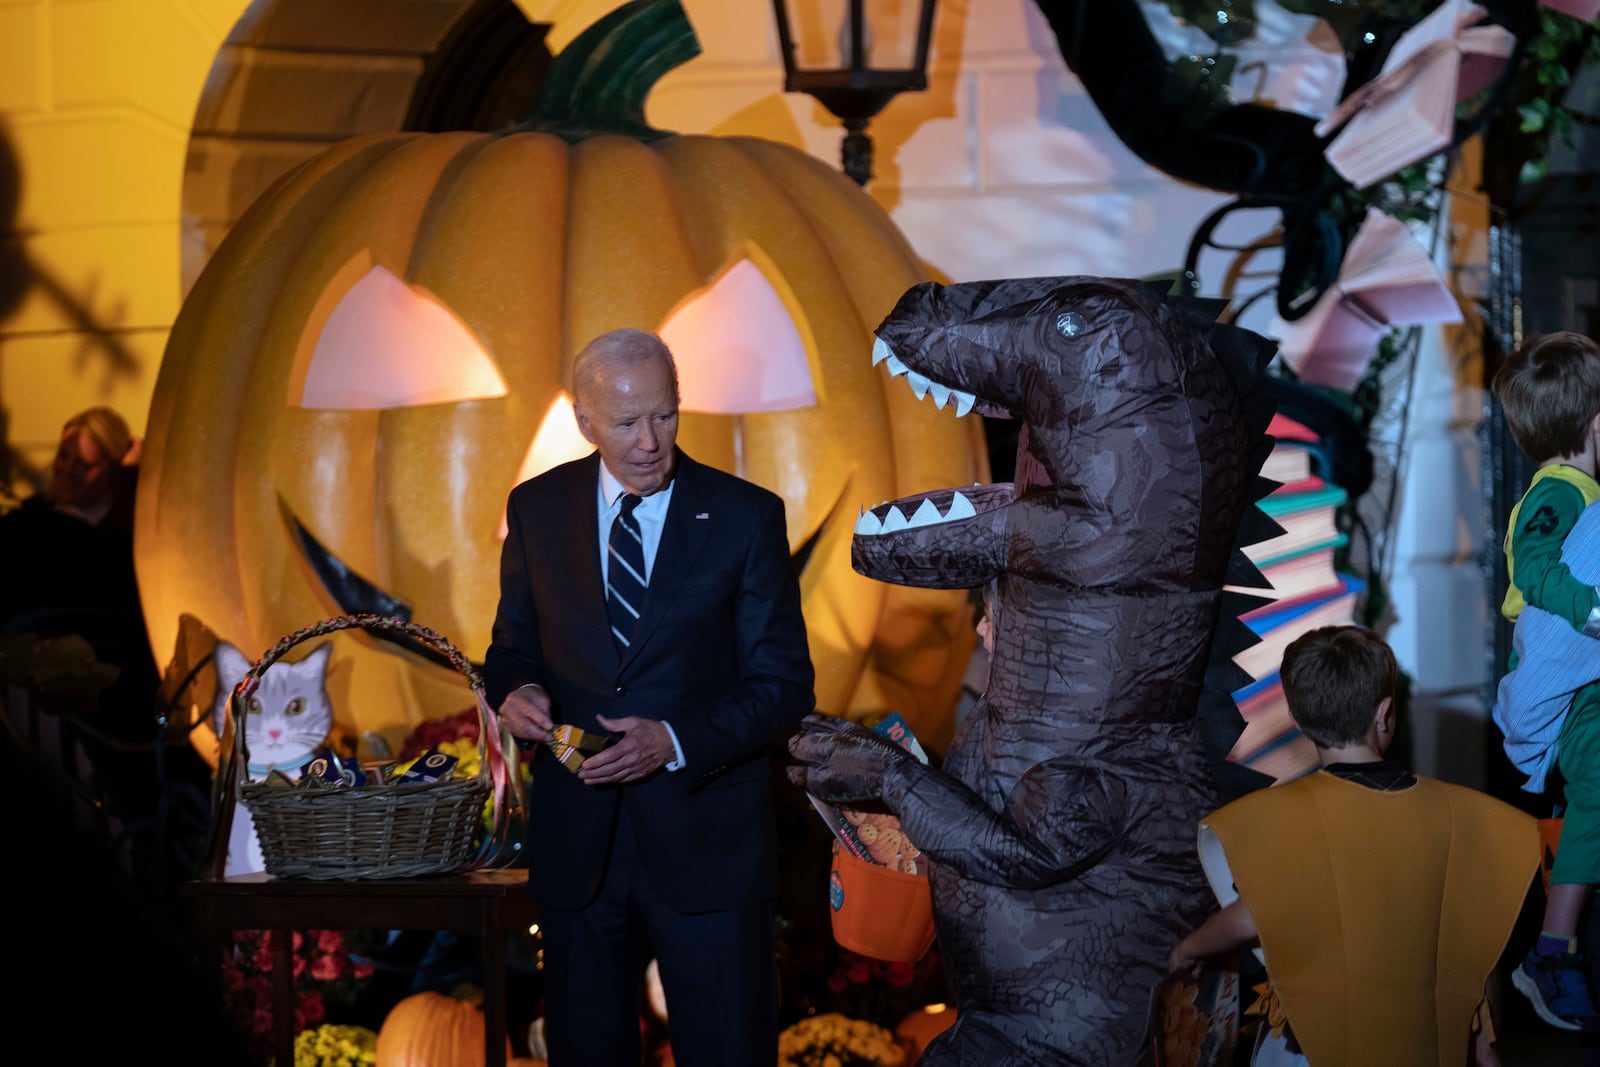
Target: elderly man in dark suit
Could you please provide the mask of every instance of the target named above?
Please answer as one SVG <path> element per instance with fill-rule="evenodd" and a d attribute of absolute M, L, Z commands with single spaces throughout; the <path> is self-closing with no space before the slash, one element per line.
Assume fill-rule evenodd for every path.
<path fill-rule="evenodd" d="M 532 767 L 528 863 L 543 926 L 547 1038 L 553 1067 L 638 1067 L 640 993 L 642 967 L 652 953 L 659 962 L 675 1059 L 683 1067 L 762 1067 L 776 1061 L 777 1003 L 774 942 L 776 850 L 769 757 L 814 705 L 814 682 L 781 497 L 693 460 L 676 449 L 678 386 L 672 355 L 655 334 L 620 329 L 594 339 L 573 361 L 574 404 L 579 426 L 597 452 L 518 485 L 510 494 L 499 606 L 484 671 L 488 696 L 521 740 L 545 743 L 564 725 L 609 738 L 610 744 L 571 771 L 551 750 L 541 750 Z"/>

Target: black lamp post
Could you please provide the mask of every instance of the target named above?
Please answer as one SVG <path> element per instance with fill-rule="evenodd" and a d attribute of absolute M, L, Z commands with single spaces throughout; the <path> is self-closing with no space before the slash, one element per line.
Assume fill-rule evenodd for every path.
<path fill-rule="evenodd" d="M 797 28 L 790 23 L 788 0 L 773 0 L 785 73 L 785 92 L 804 92 L 816 98 L 826 109 L 843 122 L 846 132 L 842 147 L 842 170 L 862 186 L 872 177 L 872 144 L 865 131 L 868 123 L 895 96 L 904 91 L 919 91 L 927 89 L 926 69 L 936 0 L 916 0 L 919 8 L 909 66 L 872 68 L 869 53 L 875 49 L 867 8 L 871 0 L 844 0 L 844 22 L 837 35 L 840 64 L 831 68 L 799 68 L 796 55 Z M 795 6 L 802 18 L 819 5 L 816 0 L 796 0 Z M 897 7 L 911 7 L 913 0 L 899 0 Z M 805 28 L 816 31 L 815 19 Z M 811 38 L 823 36 L 813 31 Z"/>

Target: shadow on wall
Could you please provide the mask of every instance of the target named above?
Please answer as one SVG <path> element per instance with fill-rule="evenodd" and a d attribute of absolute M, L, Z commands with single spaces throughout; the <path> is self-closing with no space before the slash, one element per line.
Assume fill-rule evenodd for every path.
<path fill-rule="evenodd" d="M 900 205 L 902 189 L 927 181 L 929 176 L 906 169 L 928 161 L 925 148 L 908 158 L 902 158 L 910 142 L 926 127 L 935 127 L 939 122 L 960 119 L 958 94 L 967 91 L 967 80 L 956 71 L 941 75 L 930 59 L 928 85 L 924 91 L 903 93 L 892 101 L 885 110 L 894 112 L 887 122 L 875 119 L 867 131 L 874 141 L 873 177 L 866 187 L 886 213 L 892 214 Z M 971 10 L 963 10 L 956 5 L 947 5 L 934 19 L 930 57 L 946 57 L 944 63 L 958 62 L 964 65 L 968 22 L 974 16 Z M 813 121 L 826 128 L 839 122 L 819 105 L 813 107 Z M 907 19 L 914 18 L 915 9 L 907 5 Z"/>
<path fill-rule="evenodd" d="M 134 377 L 138 372 L 138 359 L 113 332 L 114 323 L 97 321 L 85 300 L 72 293 L 62 281 L 27 257 L 18 217 L 23 179 L 17 155 L 6 127 L 0 121 L 0 341 L 4 338 L 8 324 L 32 293 L 58 315 L 58 330 L 79 336 L 78 348 L 72 357 L 74 372 L 86 380 L 91 370 L 98 370 L 104 386 L 119 377 Z M 43 491 L 49 471 L 29 464 L 12 444 L 10 406 L 0 393 L 0 510 L 4 509 L 19 482 L 31 487 L 32 492 Z M 95 402 L 88 389 L 73 410 L 89 406 Z M 0 360 L 19 357 L 0 351 Z M 96 396 L 105 393 L 103 386 L 92 391 Z M 88 296 L 95 295 L 91 281 Z"/>
<path fill-rule="evenodd" d="M 4 127 L 0 125 L 0 227 L 0 302 L 0 326 L 9 320 L 21 303 L 29 284 L 29 271 L 17 230 L 17 211 L 20 195 L 20 177 L 16 156 Z M 0 501 L 9 495 L 9 486 L 15 483 L 20 461 L 9 445 L 9 418 L 3 394 L 0 394 Z"/>

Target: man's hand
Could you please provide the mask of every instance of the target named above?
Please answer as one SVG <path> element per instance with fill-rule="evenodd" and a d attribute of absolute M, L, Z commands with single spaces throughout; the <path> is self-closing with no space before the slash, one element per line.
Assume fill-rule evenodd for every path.
<path fill-rule="evenodd" d="M 881 798 L 884 775 L 889 769 L 915 757 L 888 739 L 860 725 L 832 715 L 812 713 L 802 721 L 800 730 L 788 743 L 789 752 L 800 764 L 786 769 L 791 782 L 823 801 L 831 803 L 857 802 Z"/>
<path fill-rule="evenodd" d="M 551 700 L 544 688 L 537 685 L 528 685 L 512 691 L 501 704 L 498 712 L 515 737 L 542 743 L 549 739 L 554 724 L 550 714 Z"/>
<path fill-rule="evenodd" d="M 579 779 L 590 785 L 624 784 L 640 780 L 655 772 L 675 758 L 676 752 L 667 728 L 658 720 L 630 716 L 614 719 L 597 715 L 597 722 L 607 730 L 624 736 L 600 752 L 587 758 L 578 772 Z"/>

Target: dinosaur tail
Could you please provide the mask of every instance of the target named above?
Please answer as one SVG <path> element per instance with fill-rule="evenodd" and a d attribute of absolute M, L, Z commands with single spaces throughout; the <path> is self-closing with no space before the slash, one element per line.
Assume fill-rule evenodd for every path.
<path fill-rule="evenodd" d="M 1247 438 L 1251 443 L 1247 459 L 1247 499 L 1230 552 L 1224 584 L 1245 589 L 1268 589 L 1268 583 L 1243 549 L 1282 533 L 1282 528 L 1257 505 L 1279 485 L 1259 474 L 1275 442 L 1266 432 L 1279 403 L 1270 387 L 1266 369 L 1276 352 L 1276 343 L 1256 333 L 1217 320 L 1227 301 L 1171 296 L 1166 299 L 1199 325 L 1216 357 L 1226 368 L 1240 394 Z M 1227 759 L 1245 726 L 1233 694 L 1254 679 L 1233 661 L 1236 654 L 1260 641 L 1241 616 L 1270 601 L 1266 598 L 1229 590 L 1223 593 L 1197 710 L 1197 719 L 1213 772 L 1213 783 L 1222 804 L 1273 782 L 1272 777 Z"/>

